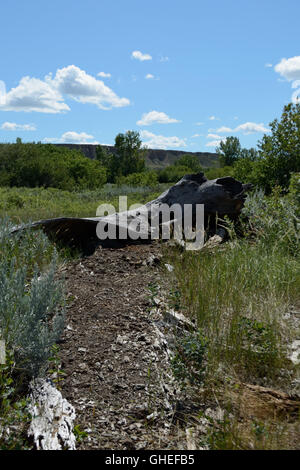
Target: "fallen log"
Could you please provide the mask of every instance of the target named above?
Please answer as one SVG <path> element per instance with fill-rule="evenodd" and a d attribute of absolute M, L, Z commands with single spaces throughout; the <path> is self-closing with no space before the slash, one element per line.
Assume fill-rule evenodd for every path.
<path fill-rule="evenodd" d="M 149 221 L 158 217 L 160 230 L 176 221 L 176 215 L 170 214 L 170 220 L 161 220 L 160 213 L 163 206 L 172 208 L 174 204 L 183 209 L 187 205 L 191 206 L 193 222 L 195 217 L 196 206 L 204 204 L 205 225 L 210 218 L 227 216 L 232 219 L 238 218 L 246 197 L 246 192 L 251 188 L 251 184 L 244 184 L 231 177 L 225 177 L 212 180 L 207 180 L 203 173 L 199 173 L 185 176 L 154 200 L 150 201 L 140 208 L 111 214 L 88 218 L 63 217 L 36 221 L 31 224 L 15 228 L 13 232 L 26 228 L 42 228 L 47 235 L 64 244 L 83 248 L 88 246 L 100 244 L 106 246 L 117 246 L 121 244 L 141 242 L 148 242 L 153 239 Z M 115 239 L 102 239 L 98 235 L 110 229 L 116 233 Z M 134 228 L 131 234 L 129 228 L 133 224 Z M 141 235 L 136 238 L 133 232 Z M 161 237 L 161 231 L 156 237 Z"/>
<path fill-rule="evenodd" d="M 61 392 L 57 390 L 49 380 L 39 378 L 31 381 L 31 388 L 29 410 L 32 417 L 31 423 L 28 432 L 28 436 L 33 438 L 36 450 L 76 450 L 76 439 L 73 432 L 73 428 L 75 417 L 75 412 L 74 408 L 67 400 L 62 397 Z"/>

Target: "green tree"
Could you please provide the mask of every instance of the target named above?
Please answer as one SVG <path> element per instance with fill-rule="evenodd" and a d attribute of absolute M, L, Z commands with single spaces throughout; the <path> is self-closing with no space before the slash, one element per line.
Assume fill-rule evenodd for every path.
<path fill-rule="evenodd" d="M 219 156 L 220 163 L 221 167 L 234 165 L 234 164 L 240 156 L 241 152 L 241 147 L 240 142 L 238 138 L 233 136 L 229 136 L 231 137 L 226 137 L 226 141 L 221 141 L 219 146 L 216 148 L 216 152 Z"/>
<path fill-rule="evenodd" d="M 194 172 L 196 173 L 201 171 L 202 169 L 201 165 L 197 156 L 196 155 L 188 154 L 183 154 L 179 159 L 175 161 L 174 165 L 179 166 L 183 166 L 189 168 Z"/>
<path fill-rule="evenodd" d="M 110 152 L 104 147 L 100 145 L 96 147 L 96 159 L 100 164 L 102 167 L 106 168 L 107 176 L 107 180 L 109 183 L 113 183 L 115 181 L 115 177 L 118 171 L 118 161 L 117 156 Z"/>
<path fill-rule="evenodd" d="M 278 185 L 284 188 L 288 188 L 291 175 L 291 172 L 300 172 L 300 103 L 294 104 L 290 103 L 284 107 L 280 122 L 276 119 L 270 123 L 271 135 L 264 135 L 262 139 L 258 144 L 260 156 L 262 162 L 261 166 L 264 174 L 264 185 L 269 192 L 273 186 Z"/>
<path fill-rule="evenodd" d="M 144 151 L 141 149 L 142 143 L 138 132 L 132 131 L 127 131 L 125 134 L 121 133 L 118 134 L 115 139 L 115 145 L 116 153 L 118 157 L 118 176 L 122 175 L 126 176 L 132 173 L 139 173 L 145 170 L 145 164 Z"/>

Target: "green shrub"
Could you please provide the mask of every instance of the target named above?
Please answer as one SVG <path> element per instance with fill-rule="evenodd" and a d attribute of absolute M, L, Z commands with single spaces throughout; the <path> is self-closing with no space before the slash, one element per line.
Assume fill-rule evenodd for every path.
<path fill-rule="evenodd" d="M 247 219 L 246 231 L 245 234 L 250 237 L 255 235 L 257 243 L 263 244 L 267 251 L 276 251 L 280 250 L 296 256 L 300 254 L 299 240 L 300 236 L 299 231 L 299 210 L 293 198 L 289 197 L 282 197 L 280 188 L 276 187 L 273 191 L 271 196 L 265 196 L 262 191 L 257 191 L 247 197 L 242 213 Z"/>
<path fill-rule="evenodd" d="M 173 183 L 178 181 L 184 176 L 187 174 L 191 174 L 195 172 L 190 168 L 185 166 L 179 165 L 171 165 L 161 170 L 158 171 L 158 179 L 160 183 Z"/>
<path fill-rule="evenodd" d="M 23 143 L 19 142 L 14 144 L 0 144 L 0 185 L 23 187 L 53 187 L 66 190 L 82 188 L 87 188 L 91 189 L 98 188 L 104 185 L 106 181 L 106 170 L 98 161 L 89 159 L 82 155 L 80 151 L 70 149 L 49 144 L 33 143 Z"/>
<path fill-rule="evenodd" d="M 27 267 L 17 268 L 15 258 L 10 262 L 6 261 L 0 262 L 0 325 L 1 335 L 7 346 L 14 354 L 18 369 L 26 374 L 35 376 L 44 372 L 53 345 L 59 338 L 63 328 L 64 320 L 64 311 L 62 303 L 62 292 L 60 284 L 54 279 L 55 271 L 55 260 L 46 272 L 40 273 L 36 270 L 31 281 L 29 281 Z"/>
<path fill-rule="evenodd" d="M 118 186 L 125 185 L 131 186 L 134 187 L 154 187 L 158 185 L 158 178 L 156 173 L 152 171 L 148 171 L 150 172 L 137 173 L 133 173 L 127 176 L 124 176 L 117 178 L 116 182 Z"/>

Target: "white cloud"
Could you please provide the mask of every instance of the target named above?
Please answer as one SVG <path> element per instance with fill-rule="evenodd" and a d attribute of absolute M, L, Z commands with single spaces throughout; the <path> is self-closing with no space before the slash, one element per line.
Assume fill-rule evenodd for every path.
<path fill-rule="evenodd" d="M 145 79 L 154 79 L 155 78 L 153 74 L 148 73 L 145 77 Z"/>
<path fill-rule="evenodd" d="M 273 66 L 273 64 L 271 63 L 265 63 L 265 67 L 268 68 L 272 68 Z"/>
<path fill-rule="evenodd" d="M 199 134 L 197 133 L 191 136 L 193 138 L 197 138 L 203 136 L 203 134 Z"/>
<path fill-rule="evenodd" d="M 292 89 L 299 88 L 292 94 L 291 101 L 294 103 L 300 103 L 300 56 L 295 56 L 288 59 L 283 58 L 274 68 L 277 73 L 278 73 L 287 80 L 292 82 Z"/>
<path fill-rule="evenodd" d="M 207 136 L 208 139 L 222 139 L 222 137 L 217 134 L 211 133 L 210 132 Z"/>
<path fill-rule="evenodd" d="M 32 124 L 20 124 L 9 122 L 4 122 L 1 127 L 2 130 L 11 131 L 34 131 L 36 130 L 36 126 Z"/>
<path fill-rule="evenodd" d="M 258 124 L 253 122 L 247 122 L 245 123 L 240 125 L 233 129 L 228 127 L 223 126 L 217 129 L 216 128 L 216 132 L 221 133 L 227 133 L 242 132 L 246 135 L 254 133 L 266 133 L 270 132 L 270 129 L 266 128 L 263 123 Z"/>
<path fill-rule="evenodd" d="M 101 109 L 110 109 L 113 107 L 121 107 L 129 105 L 130 101 L 126 98 L 120 98 L 108 87 L 102 81 L 95 78 L 79 68 L 73 65 L 59 69 L 58 69 L 54 78 L 47 78 L 47 81 L 56 89 L 61 93 L 67 95 L 76 101 L 83 103 L 89 103 L 97 105 Z"/>
<path fill-rule="evenodd" d="M 220 119 L 213 115 L 209 117 L 209 120 L 220 120 Z"/>
<path fill-rule="evenodd" d="M 6 93 L 5 99 L 0 100 L 0 110 L 9 111 L 37 112 L 44 113 L 62 113 L 70 110 L 70 108 L 64 101 L 64 95 L 77 101 L 83 103 L 89 103 L 97 105 L 100 109 L 110 109 L 113 107 L 120 107 L 129 105 L 130 101 L 126 98 L 121 98 L 102 82 L 74 65 L 70 66 L 58 69 L 54 78 L 50 72 L 43 80 L 28 76 L 22 78 L 17 86 Z"/>
<path fill-rule="evenodd" d="M 299 89 L 295 91 L 292 95 L 291 99 L 294 104 L 295 104 L 299 103 L 300 105 L 300 87 Z"/>
<path fill-rule="evenodd" d="M 263 123 L 259 124 L 251 122 L 247 122 L 245 123 L 240 125 L 235 128 L 235 132 L 239 132 L 241 131 L 245 134 L 250 134 L 259 132 L 266 133 L 270 132 L 270 129 L 266 128 Z"/>
<path fill-rule="evenodd" d="M 283 58 L 279 63 L 275 65 L 274 70 L 289 81 L 297 80 L 300 79 L 300 56 L 295 56 L 288 59 Z"/>
<path fill-rule="evenodd" d="M 164 124 L 174 123 L 181 122 L 173 118 L 171 118 L 166 114 L 163 112 L 159 112 L 154 110 L 147 113 L 144 113 L 141 119 L 142 120 L 137 121 L 137 125 L 142 126 L 146 126 L 151 125 L 155 123 Z"/>
<path fill-rule="evenodd" d="M 196 122 L 196 125 L 200 126 L 204 124 L 203 122 Z"/>
<path fill-rule="evenodd" d="M 148 54 L 144 54 L 140 51 L 136 50 L 138 51 L 133 51 L 131 57 L 133 58 L 141 61 L 152 60 L 152 56 Z"/>
<path fill-rule="evenodd" d="M 210 141 L 204 145 L 207 147 L 216 147 L 220 145 L 220 143 L 225 139 L 219 139 L 217 140 Z"/>
<path fill-rule="evenodd" d="M 54 88 L 50 83 L 34 78 L 26 76 L 21 79 L 18 86 L 11 89 L 8 93 L 7 91 L 5 99 L 0 104 L 0 110 L 8 111 L 52 113 L 62 113 L 70 110 L 69 106 L 63 102 L 63 98 L 60 92 Z"/>
<path fill-rule="evenodd" d="M 100 72 L 97 74 L 97 76 L 105 78 L 110 78 L 111 76 L 111 74 L 110 73 Z"/>
<path fill-rule="evenodd" d="M 142 131 L 141 131 L 140 135 L 143 141 L 145 147 L 151 148 L 162 149 L 169 149 L 181 147 L 185 147 L 186 145 L 185 139 L 181 139 L 176 136 L 168 137 L 163 136 L 161 135 L 157 135 L 145 130 L 144 130 Z"/>
<path fill-rule="evenodd" d="M 59 138 L 44 138 L 43 141 L 45 143 L 64 143 L 85 144 L 93 144 L 95 145 L 100 143 L 97 141 L 92 141 L 93 138 L 94 140 L 94 136 L 86 133 L 84 132 L 78 133 L 74 131 L 67 131 Z"/>
<path fill-rule="evenodd" d="M 216 128 L 216 132 L 222 133 L 233 132 L 234 130 L 228 127 L 224 126 L 221 127 L 217 129 Z"/>

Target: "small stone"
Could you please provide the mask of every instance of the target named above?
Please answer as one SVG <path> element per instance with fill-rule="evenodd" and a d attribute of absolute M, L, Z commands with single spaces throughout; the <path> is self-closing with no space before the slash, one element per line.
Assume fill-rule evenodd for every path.
<path fill-rule="evenodd" d="M 145 384 L 135 384 L 135 386 L 134 386 L 136 390 L 140 390 L 145 389 Z"/>

